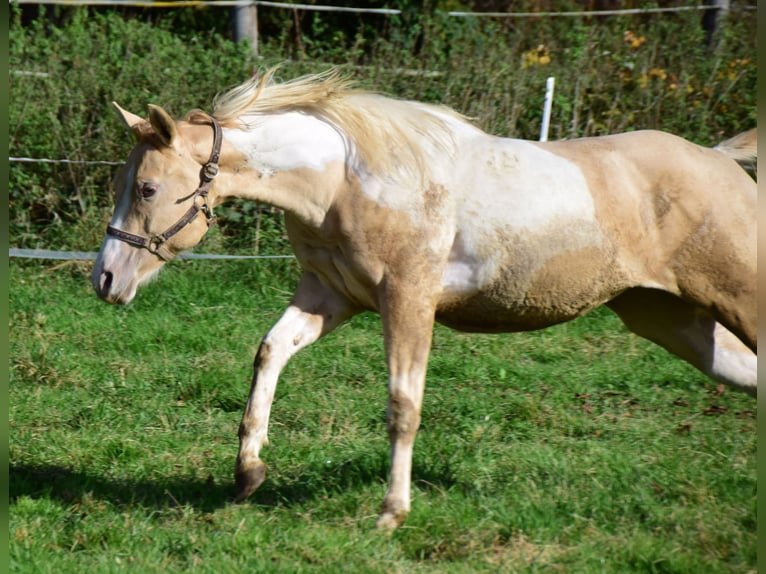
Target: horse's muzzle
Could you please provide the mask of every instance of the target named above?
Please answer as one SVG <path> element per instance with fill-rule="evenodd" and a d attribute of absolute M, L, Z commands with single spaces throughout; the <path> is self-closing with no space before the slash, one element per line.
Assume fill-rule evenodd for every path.
<path fill-rule="evenodd" d="M 130 287 L 123 289 L 118 288 L 116 284 L 114 274 L 110 271 L 104 269 L 98 262 L 93 271 L 91 278 L 91 284 L 99 298 L 108 303 L 113 304 L 126 304 L 131 301 L 135 293 L 135 289 Z"/>

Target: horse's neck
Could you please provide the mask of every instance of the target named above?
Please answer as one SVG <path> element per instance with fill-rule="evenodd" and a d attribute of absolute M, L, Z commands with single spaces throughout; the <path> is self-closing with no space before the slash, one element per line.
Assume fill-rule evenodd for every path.
<path fill-rule="evenodd" d="M 321 223 L 332 202 L 337 189 L 343 182 L 347 149 L 341 134 L 328 124 L 309 115 L 292 112 L 249 118 L 249 129 L 224 129 L 224 138 L 229 157 L 226 163 L 231 166 L 223 176 L 219 188 L 220 198 L 235 197 L 264 202 L 292 213 L 307 223 Z"/>

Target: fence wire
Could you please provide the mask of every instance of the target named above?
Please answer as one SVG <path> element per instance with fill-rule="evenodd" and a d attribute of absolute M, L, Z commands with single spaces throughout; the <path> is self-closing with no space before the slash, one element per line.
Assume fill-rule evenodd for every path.
<path fill-rule="evenodd" d="M 12 3 L 23 4 L 42 4 L 76 6 L 118 6 L 152 8 L 225 7 L 264 7 L 308 11 L 360 13 L 388 15 L 399 15 L 403 12 L 399 9 L 352 7 L 276 2 L 255 0 L 196 0 L 174 1 L 130 0 L 11 0 Z M 529 12 L 481 12 L 449 11 L 445 12 L 446 16 L 455 17 L 529 18 L 534 17 L 583 17 L 633 15 L 690 11 L 722 10 L 722 5 L 707 5 L 684 6 L 660 8 L 656 7 L 604 10 Z M 737 6 L 742 9 L 753 10 L 758 6 Z"/>
<path fill-rule="evenodd" d="M 98 252 L 68 251 L 37 249 L 9 248 L 9 257 L 16 258 L 58 260 L 79 261 L 90 261 L 95 260 Z M 203 253 L 182 253 L 177 256 L 181 259 L 208 260 L 263 260 L 294 259 L 295 255 L 255 255 L 251 256 L 245 255 L 211 254 Z"/>

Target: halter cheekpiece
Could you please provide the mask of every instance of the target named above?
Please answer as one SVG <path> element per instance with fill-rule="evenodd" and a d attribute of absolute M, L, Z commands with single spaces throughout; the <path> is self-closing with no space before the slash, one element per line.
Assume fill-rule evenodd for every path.
<path fill-rule="evenodd" d="M 213 148 L 209 159 L 202 167 L 200 174 L 200 185 L 190 197 L 193 203 L 183 216 L 174 224 L 162 233 L 147 237 L 130 233 L 109 225 L 106 231 L 107 235 L 114 237 L 131 245 L 146 249 L 166 261 L 172 260 L 176 256 L 164 244 L 196 218 L 198 212 L 202 211 L 205 216 L 208 227 L 212 226 L 215 222 L 216 217 L 208 203 L 208 192 L 219 171 L 218 163 L 220 156 L 222 140 L 222 128 L 215 118 L 209 115 L 214 132 Z"/>

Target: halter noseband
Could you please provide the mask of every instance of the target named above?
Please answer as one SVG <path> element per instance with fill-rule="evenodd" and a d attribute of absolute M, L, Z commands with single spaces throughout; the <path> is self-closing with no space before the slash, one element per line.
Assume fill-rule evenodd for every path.
<path fill-rule="evenodd" d="M 219 169 L 218 162 L 219 162 L 222 140 L 222 128 L 216 119 L 210 116 L 214 133 L 213 147 L 209 160 L 203 165 L 200 175 L 200 185 L 191 196 L 193 204 L 178 221 L 162 233 L 147 237 L 130 233 L 109 225 L 107 227 L 106 234 L 134 246 L 147 249 L 165 261 L 171 261 L 175 256 L 164 244 L 169 239 L 194 220 L 200 210 L 205 216 L 208 227 L 212 226 L 215 222 L 216 217 L 207 202 L 207 196 L 213 180 L 218 175 Z M 202 200 L 198 204 L 198 197 Z"/>

